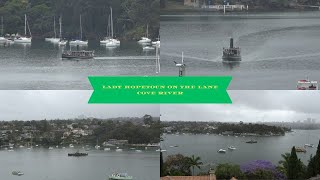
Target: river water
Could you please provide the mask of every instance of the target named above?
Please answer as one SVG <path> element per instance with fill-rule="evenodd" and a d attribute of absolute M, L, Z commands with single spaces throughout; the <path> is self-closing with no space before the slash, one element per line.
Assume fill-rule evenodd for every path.
<path fill-rule="evenodd" d="M 287 152 L 291 152 L 291 148 L 294 146 L 299 147 L 303 147 L 307 143 L 316 145 L 314 148 L 306 148 L 307 152 L 305 153 L 298 153 L 298 157 L 306 164 L 310 158 L 311 154 L 315 155 L 320 137 L 320 130 L 295 130 L 291 133 L 288 133 L 284 136 L 270 137 L 238 137 L 230 136 L 208 135 L 165 135 L 162 144 L 162 149 L 166 149 L 168 151 L 163 153 L 165 157 L 169 155 L 181 153 L 181 154 L 190 156 L 193 155 L 201 157 L 201 161 L 207 166 L 222 163 L 232 163 L 241 164 L 255 160 L 268 160 L 277 165 L 281 159 L 281 155 Z M 244 143 L 250 141 L 252 139 L 257 140 L 259 143 L 253 144 Z M 218 153 L 217 151 L 222 148 L 228 151 L 224 154 Z M 228 146 L 234 146 L 238 149 L 232 151 L 228 150 Z M 177 145 L 179 147 L 169 147 Z"/>
<path fill-rule="evenodd" d="M 208 12 L 198 13 L 188 13 L 176 15 L 161 15 L 161 56 L 162 74 L 167 75 L 178 75 L 178 70 L 174 65 L 173 61 L 181 62 L 181 52 L 184 52 L 185 62 L 187 66 L 186 75 L 215 75 L 213 76 L 230 75 L 234 77 L 229 89 L 242 90 L 252 89 L 255 90 L 294 90 L 298 80 L 304 79 L 308 76 L 311 80 L 320 80 L 320 11 L 313 11 L 311 12 L 285 12 L 253 13 L 231 14 L 223 15 L 219 13 Z M 242 58 L 242 62 L 237 64 L 230 64 L 222 63 L 222 47 L 229 47 L 229 37 L 233 37 L 235 41 L 235 45 L 241 47 Z"/>
<path fill-rule="evenodd" d="M 14 44 L 6 47 L 0 45 L 0 89 L 15 89 L 19 90 L 24 89 L 39 89 L 43 90 L 47 89 L 51 90 L 88 89 L 92 89 L 88 80 L 88 76 L 123 75 L 156 75 L 155 58 L 155 50 L 147 51 L 142 51 L 142 46 L 135 42 L 122 42 L 120 47 L 113 49 L 107 48 L 94 41 L 89 41 L 89 46 L 81 49 L 94 50 L 96 58 L 91 60 L 62 60 L 61 55 L 63 48 L 45 41 L 34 40 L 31 45 Z M 69 46 L 65 48 L 69 51 Z M 151 55 L 153 59 L 149 59 Z"/>
<path fill-rule="evenodd" d="M 131 152 L 125 151 L 121 152 L 92 151 L 87 152 L 89 155 L 85 157 L 68 157 L 67 154 L 76 150 L 66 149 L 56 149 L 52 150 L 44 149 L 34 149 L 30 150 L 24 149 L 20 149 L 13 152 L 9 152 L 4 150 L 0 151 L 0 169 L 1 179 L 10 180 L 20 179 L 29 180 L 107 180 L 109 175 L 115 172 L 126 172 L 134 178 L 134 180 L 158 180 L 160 176 L 159 170 L 160 168 L 160 160 L 159 153 L 154 151 L 138 152 Z M 21 171 L 25 174 L 20 177 L 12 175 L 12 171 Z"/>

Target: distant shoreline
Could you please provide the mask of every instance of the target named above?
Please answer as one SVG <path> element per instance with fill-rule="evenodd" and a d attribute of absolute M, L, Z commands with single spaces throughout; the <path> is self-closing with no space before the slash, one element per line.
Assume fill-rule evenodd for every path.
<path fill-rule="evenodd" d="M 241 14 L 252 13 L 256 13 L 271 12 L 269 13 L 276 12 L 307 12 L 316 11 L 314 12 L 320 11 L 320 10 L 309 8 L 311 9 L 303 8 L 283 8 L 275 9 L 267 8 L 255 7 L 257 8 L 252 8 L 248 10 L 238 11 L 226 12 L 226 14 Z M 160 15 L 165 15 L 168 13 L 186 13 L 190 12 L 207 13 L 216 13 L 223 14 L 223 11 L 219 11 L 214 9 L 202 8 L 194 8 L 186 7 L 182 7 L 180 8 L 171 9 L 169 8 L 164 8 L 160 9 Z"/>

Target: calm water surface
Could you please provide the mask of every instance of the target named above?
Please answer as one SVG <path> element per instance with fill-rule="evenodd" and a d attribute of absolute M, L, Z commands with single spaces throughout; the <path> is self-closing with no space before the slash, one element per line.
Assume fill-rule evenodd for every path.
<path fill-rule="evenodd" d="M 85 157 L 68 157 L 67 152 L 73 152 L 76 150 L 60 149 L 49 150 L 45 149 L 34 149 L 30 150 L 24 149 L 20 149 L 13 152 L 9 152 L 4 150 L 0 151 L 0 169 L 1 179 L 10 180 L 20 179 L 29 180 L 107 180 L 109 175 L 115 172 L 125 172 L 134 177 L 135 180 L 158 180 L 160 176 L 159 171 L 160 167 L 159 163 L 160 161 L 159 153 L 155 152 L 144 152 L 140 153 L 136 152 L 122 152 L 88 151 L 89 155 Z M 15 170 L 23 171 L 24 175 L 19 177 L 11 174 Z"/>
<path fill-rule="evenodd" d="M 135 42 L 121 42 L 121 46 L 113 49 L 109 49 L 104 46 L 100 46 L 99 42 L 89 41 L 89 46 L 82 49 L 95 50 L 96 59 L 90 60 L 62 60 L 61 55 L 63 48 L 48 42 L 34 40 L 31 45 L 14 44 L 9 47 L 0 46 L 0 89 L 59 89 L 92 89 L 87 78 L 88 76 L 121 75 L 156 75 L 155 59 L 151 59 L 146 56 L 155 56 L 155 51 L 143 51 L 142 46 Z M 136 59 L 137 56 L 141 59 Z"/>
<path fill-rule="evenodd" d="M 200 14 L 161 15 L 161 50 L 162 74 L 178 75 L 178 73 L 173 61 L 180 62 L 182 50 L 184 52 L 187 69 L 187 75 L 230 75 L 234 77 L 229 89 L 279 89 L 290 90 L 294 89 L 298 80 L 308 77 L 312 80 L 320 80 L 320 11 L 315 11 L 311 12 L 294 12 L 272 13 L 256 13 L 223 15 L 209 12 Z M 242 62 L 238 64 L 228 64 L 222 63 L 222 48 L 229 46 L 229 37 L 234 37 L 235 41 L 235 45 L 240 47 L 242 51 Z"/>
<path fill-rule="evenodd" d="M 310 158 L 311 154 L 315 155 L 320 136 L 320 130 L 296 130 L 292 133 L 288 133 L 284 136 L 274 137 L 254 137 L 253 139 L 259 142 L 256 144 L 249 144 L 244 142 L 251 140 L 251 137 L 237 137 L 229 136 L 207 135 L 166 135 L 162 144 L 162 148 L 168 151 L 164 152 L 164 156 L 181 153 L 189 156 L 193 155 L 200 156 L 204 165 L 210 165 L 222 163 L 235 163 L 240 164 L 255 160 L 268 160 L 276 164 L 281 160 L 281 154 L 291 151 L 292 146 L 303 147 L 305 143 L 315 144 L 315 148 L 307 148 L 307 153 L 298 153 L 299 158 L 306 164 Z M 218 150 L 223 148 L 227 150 L 226 154 L 217 153 Z M 233 151 L 226 149 L 231 145 L 235 146 L 237 149 Z M 178 147 L 170 148 L 170 146 L 178 145 Z"/>

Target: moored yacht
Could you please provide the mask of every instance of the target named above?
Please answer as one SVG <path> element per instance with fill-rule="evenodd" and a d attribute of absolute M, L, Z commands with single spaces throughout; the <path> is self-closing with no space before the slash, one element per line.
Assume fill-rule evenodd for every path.
<path fill-rule="evenodd" d="M 27 19 L 27 17 L 25 13 L 25 36 L 21 36 L 17 34 L 14 40 L 14 42 L 19 43 L 31 43 L 32 37 L 31 33 Z M 30 37 L 27 37 L 27 27 L 28 25 L 28 29 L 29 31 Z"/>
<path fill-rule="evenodd" d="M 78 40 L 73 40 L 69 42 L 69 45 L 73 46 L 77 46 L 77 45 L 81 46 L 85 46 L 88 45 L 88 41 L 83 41 L 82 38 L 82 19 L 80 14 L 80 39 Z"/>
<path fill-rule="evenodd" d="M 147 27 L 146 36 L 145 37 L 141 37 L 141 39 L 137 42 L 142 43 L 144 44 L 145 43 L 150 43 L 151 41 L 152 40 L 148 38 L 149 34 L 148 36 L 148 24 Z"/>
<path fill-rule="evenodd" d="M 236 147 L 232 146 L 229 146 L 228 149 L 231 150 L 236 150 Z"/>
<path fill-rule="evenodd" d="M 120 45 L 120 41 L 116 39 L 114 39 L 113 28 L 113 16 L 112 7 L 110 7 L 110 15 L 108 19 L 107 35 L 108 36 L 104 38 L 104 39 L 100 41 L 101 44 L 105 44 L 107 48 L 108 47 L 115 47 Z"/>

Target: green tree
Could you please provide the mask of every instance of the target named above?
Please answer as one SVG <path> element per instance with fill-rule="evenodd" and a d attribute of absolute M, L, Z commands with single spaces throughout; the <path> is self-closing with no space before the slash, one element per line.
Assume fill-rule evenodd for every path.
<path fill-rule="evenodd" d="M 300 159 L 298 159 L 296 152 L 295 146 L 293 146 L 288 162 L 288 166 L 287 175 L 288 179 L 303 179 L 303 178 L 305 174 L 303 164 Z"/>
<path fill-rule="evenodd" d="M 288 175 L 288 168 L 289 160 L 291 155 L 290 153 L 286 153 L 281 155 L 282 159 L 282 160 L 279 161 L 280 167 L 279 165 L 279 170 L 285 174 L 287 177 Z"/>
<path fill-rule="evenodd" d="M 320 174 L 320 139 L 319 142 L 317 149 L 316 155 L 312 157 L 311 155 L 310 160 L 308 165 L 307 168 L 307 177 L 309 177 L 309 178 L 317 175 Z"/>
<path fill-rule="evenodd" d="M 192 175 L 196 175 L 194 173 L 194 168 L 196 167 L 200 169 L 200 165 L 204 164 L 200 161 L 201 159 L 201 158 L 197 156 L 196 158 L 193 154 L 189 159 L 189 164 L 192 168 Z"/>
<path fill-rule="evenodd" d="M 240 179 L 247 179 L 240 169 L 240 166 L 238 165 L 234 165 L 226 163 L 227 164 L 219 164 L 216 169 L 215 174 L 217 178 L 218 179 L 229 180 L 233 177 Z"/>
<path fill-rule="evenodd" d="M 189 161 L 190 158 L 182 155 L 183 154 L 178 154 L 176 155 L 172 155 L 168 156 L 164 164 L 166 174 L 164 175 L 177 176 L 189 176 L 191 175 L 190 168 L 191 167 L 189 163 L 190 159 Z"/>

